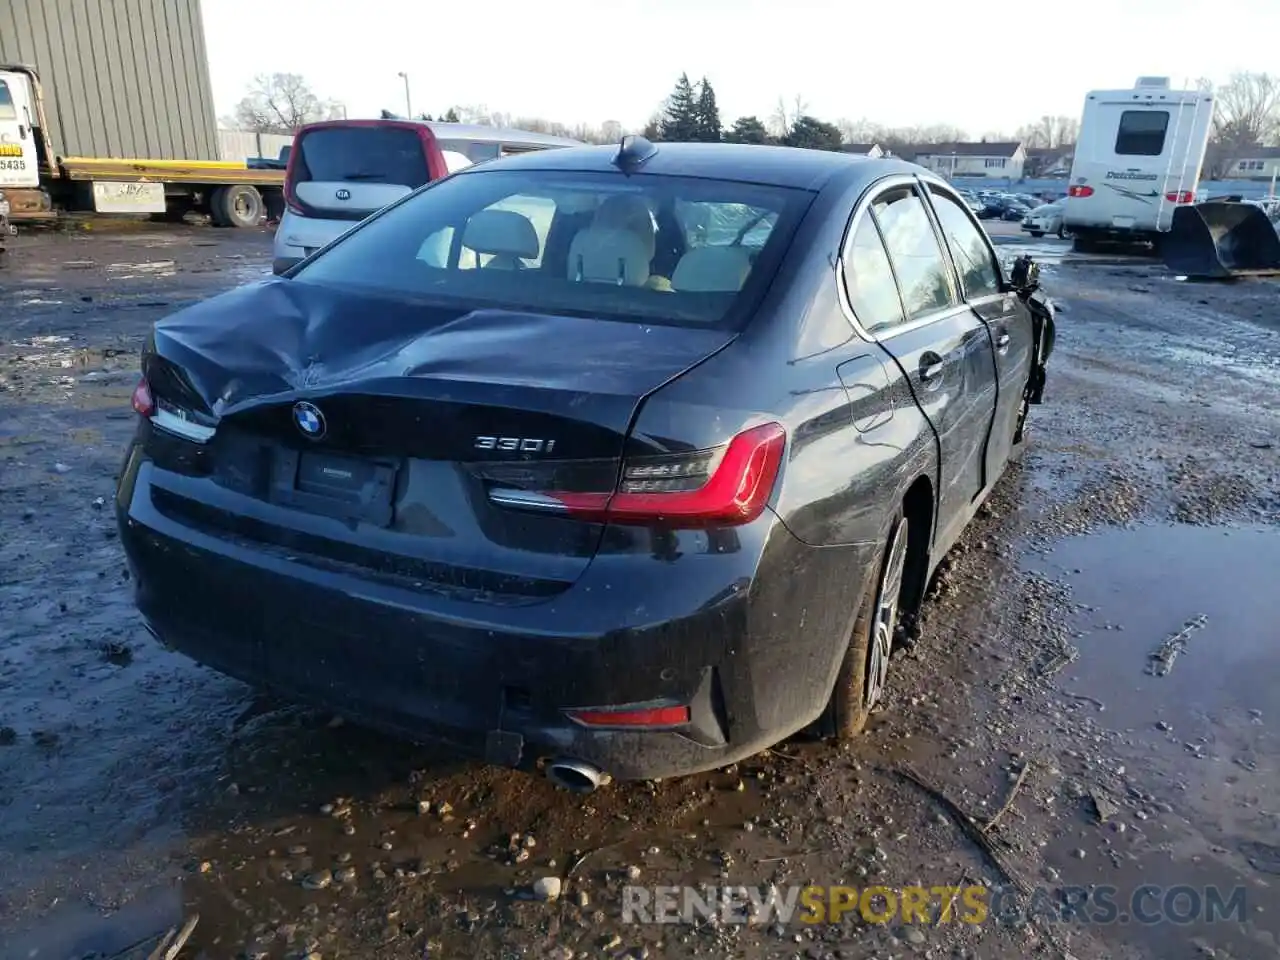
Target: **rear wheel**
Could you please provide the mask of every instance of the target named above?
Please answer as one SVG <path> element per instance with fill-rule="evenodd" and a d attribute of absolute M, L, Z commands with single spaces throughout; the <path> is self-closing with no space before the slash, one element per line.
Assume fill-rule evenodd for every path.
<path fill-rule="evenodd" d="M 890 659 L 899 625 L 899 615 L 906 569 L 909 525 L 906 517 L 899 514 L 896 518 L 875 574 L 870 580 L 859 608 L 846 654 L 832 694 L 829 709 L 834 734 L 841 740 L 852 738 L 862 732 L 872 711 L 882 698 L 887 680 Z"/>
<path fill-rule="evenodd" d="M 261 194 L 254 187 L 247 185 L 234 185 L 216 189 L 210 197 L 210 212 L 214 224 L 221 227 L 250 228 L 258 225 L 262 218 L 265 207 Z"/>

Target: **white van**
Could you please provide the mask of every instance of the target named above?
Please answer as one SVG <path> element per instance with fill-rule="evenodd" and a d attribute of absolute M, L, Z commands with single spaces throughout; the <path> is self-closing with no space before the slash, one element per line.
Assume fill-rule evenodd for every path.
<path fill-rule="evenodd" d="M 528 131 L 439 122 L 382 119 L 329 121 L 305 126 L 296 133 L 289 156 L 284 192 L 286 206 L 275 234 L 272 271 L 279 274 L 339 237 L 359 221 L 419 187 L 472 164 L 520 152 L 582 145 L 579 141 Z"/>
<path fill-rule="evenodd" d="M 1194 202 L 1211 128 L 1214 107 L 1213 94 L 1197 90 L 1171 91 L 1168 78 L 1140 78 L 1132 90 L 1091 91 L 1086 98 L 1063 213 L 1064 228 L 1081 244 L 1109 237 L 1153 241 L 1169 230 L 1176 206 Z"/>

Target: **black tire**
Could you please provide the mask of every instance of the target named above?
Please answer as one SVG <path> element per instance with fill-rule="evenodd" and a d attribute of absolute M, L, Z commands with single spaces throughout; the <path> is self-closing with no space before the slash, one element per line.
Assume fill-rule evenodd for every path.
<path fill-rule="evenodd" d="M 248 185 L 233 185 L 216 189 L 210 197 L 210 210 L 213 223 L 218 227 L 250 228 L 258 226 L 262 219 L 265 209 L 263 198 L 255 187 Z"/>
<path fill-rule="evenodd" d="M 270 221 L 279 222 L 282 218 L 286 208 L 285 202 L 281 191 L 276 190 L 272 190 L 265 195 L 264 200 L 267 218 Z"/>
<path fill-rule="evenodd" d="M 909 525 L 900 511 L 894 518 L 886 543 L 860 602 L 848 646 L 827 709 L 827 726 L 839 740 L 851 740 L 863 731 L 870 715 L 883 694 L 891 654 L 900 619 L 899 615 L 907 562 Z M 891 600 L 886 604 L 886 594 L 892 594 Z"/>
<path fill-rule="evenodd" d="M 185 198 L 171 198 L 167 200 L 165 212 L 151 215 L 151 219 L 156 222 L 171 223 L 184 223 L 186 217 L 193 209 L 191 202 Z"/>
<path fill-rule="evenodd" d="M 1023 458 L 1029 443 L 1030 436 L 1028 423 L 1030 405 L 1024 397 L 1020 402 L 1019 416 L 1015 423 L 1014 434 L 1009 455 L 1009 463 L 1019 463 Z"/>
<path fill-rule="evenodd" d="M 1090 235 L 1081 235 L 1077 234 L 1073 240 L 1073 251 L 1080 253 L 1093 253 L 1097 252 L 1100 246 L 1098 239 Z"/>
<path fill-rule="evenodd" d="M 1057 238 L 1061 240 L 1066 238 L 1066 231 L 1064 225 L 1060 225 L 1056 232 Z"/>

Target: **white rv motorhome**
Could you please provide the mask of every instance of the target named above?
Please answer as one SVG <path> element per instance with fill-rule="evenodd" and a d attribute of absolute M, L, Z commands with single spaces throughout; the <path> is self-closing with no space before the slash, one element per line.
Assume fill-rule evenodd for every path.
<path fill-rule="evenodd" d="M 1155 241 L 1170 228 L 1175 207 L 1194 202 L 1211 128 L 1214 108 L 1212 93 L 1198 90 L 1171 91 L 1168 78 L 1142 77 L 1131 90 L 1094 91 L 1087 94 L 1064 207 L 1064 227 L 1083 245 L 1107 237 Z"/>

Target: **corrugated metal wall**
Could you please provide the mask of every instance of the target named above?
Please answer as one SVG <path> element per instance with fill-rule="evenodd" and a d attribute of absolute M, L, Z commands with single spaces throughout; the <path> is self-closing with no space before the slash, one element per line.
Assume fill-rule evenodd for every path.
<path fill-rule="evenodd" d="M 0 0 L 0 63 L 23 63 L 37 67 L 44 85 L 46 113 L 55 152 L 62 156 L 164 159 L 218 159 L 216 125 L 199 0 Z"/>

